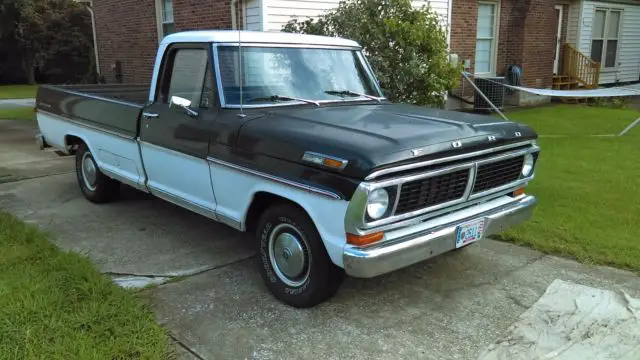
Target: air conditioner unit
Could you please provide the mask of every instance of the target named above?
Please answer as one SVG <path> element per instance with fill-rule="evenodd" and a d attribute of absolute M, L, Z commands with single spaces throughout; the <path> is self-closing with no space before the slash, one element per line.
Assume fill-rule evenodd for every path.
<path fill-rule="evenodd" d="M 505 87 L 501 84 L 505 84 L 505 77 L 475 77 L 474 82 L 480 91 L 490 100 L 493 105 L 499 109 L 503 109 L 504 105 Z M 476 91 L 474 98 L 474 110 L 493 111 L 493 107 Z"/>

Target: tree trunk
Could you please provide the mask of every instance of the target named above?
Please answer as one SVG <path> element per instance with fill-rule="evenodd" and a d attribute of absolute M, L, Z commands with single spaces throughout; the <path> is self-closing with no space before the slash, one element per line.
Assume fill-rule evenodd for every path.
<path fill-rule="evenodd" d="M 35 69 L 33 65 L 32 64 L 29 68 L 27 75 L 27 81 L 29 85 L 34 85 L 36 84 L 35 73 Z"/>
<path fill-rule="evenodd" d="M 32 85 L 36 84 L 35 75 L 34 63 L 30 51 L 24 51 L 22 54 L 22 64 L 23 70 L 27 79 L 27 83 L 31 85 Z"/>

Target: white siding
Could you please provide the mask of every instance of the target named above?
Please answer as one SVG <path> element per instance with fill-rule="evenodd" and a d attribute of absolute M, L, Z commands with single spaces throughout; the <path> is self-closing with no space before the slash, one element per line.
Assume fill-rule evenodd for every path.
<path fill-rule="evenodd" d="M 580 16 L 581 6 L 582 2 L 579 0 L 575 0 L 569 3 L 568 9 L 568 13 L 564 16 L 568 16 L 567 21 L 567 42 L 575 46 L 577 42 L 580 20 Z"/>
<path fill-rule="evenodd" d="M 245 29 L 255 31 L 262 31 L 262 24 L 261 7 L 260 0 L 249 0 L 246 5 L 245 16 L 245 25 L 246 23 Z"/>
<path fill-rule="evenodd" d="M 267 31 L 280 31 L 282 27 L 292 18 L 297 17 L 299 21 L 303 21 L 310 17 L 316 18 L 329 10 L 336 8 L 339 4 L 339 0 L 262 0 L 267 1 L 266 10 L 267 25 L 264 30 Z M 448 22 L 449 4 L 451 0 L 419 0 L 411 2 L 416 7 L 420 7 L 429 3 L 441 18 L 442 23 L 445 27 Z"/>
<path fill-rule="evenodd" d="M 582 27 L 580 34 L 579 49 L 583 53 L 590 56 L 591 48 L 592 26 L 594 13 L 596 8 L 609 8 L 622 9 L 622 24 L 620 30 L 618 54 L 618 61 L 620 64 L 617 69 L 602 69 L 600 79 L 600 84 L 608 84 L 618 82 L 638 81 L 640 78 L 640 5 L 586 1 L 584 1 L 582 12 Z"/>

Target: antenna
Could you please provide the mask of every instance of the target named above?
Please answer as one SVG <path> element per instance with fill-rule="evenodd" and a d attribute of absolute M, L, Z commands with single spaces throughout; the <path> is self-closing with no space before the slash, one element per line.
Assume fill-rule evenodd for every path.
<path fill-rule="evenodd" d="M 238 51 L 239 67 L 239 71 L 240 101 L 240 114 L 237 115 L 240 117 L 246 117 L 246 116 L 243 112 L 243 72 L 242 57 L 241 34 L 241 30 L 239 26 L 238 28 Z"/>

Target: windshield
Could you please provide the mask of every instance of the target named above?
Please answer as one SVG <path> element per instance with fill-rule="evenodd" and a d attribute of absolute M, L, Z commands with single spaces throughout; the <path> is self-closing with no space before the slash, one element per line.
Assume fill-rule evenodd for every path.
<path fill-rule="evenodd" d="M 372 101 L 381 96 L 374 84 L 374 80 L 365 69 L 357 51 L 346 49 L 288 48 L 243 46 L 241 51 L 242 57 L 242 97 L 244 105 L 260 105 L 298 101 L 314 103 L 320 101 L 367 100 Z M 219 46 L 218 51 L 218 60 L 225 103 L 229 105 L 240 105 L 240 71 L 239 50 L 237 46 Z"/>

